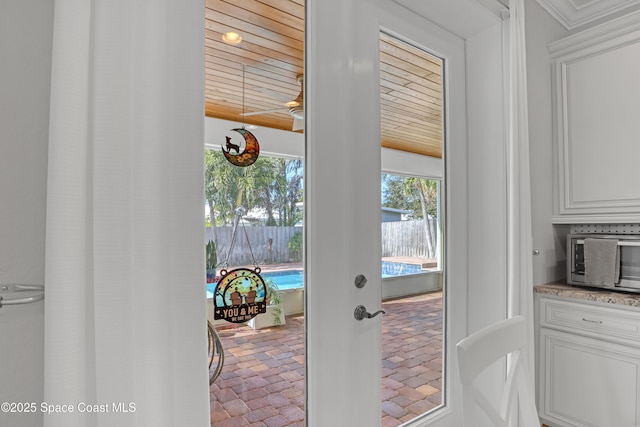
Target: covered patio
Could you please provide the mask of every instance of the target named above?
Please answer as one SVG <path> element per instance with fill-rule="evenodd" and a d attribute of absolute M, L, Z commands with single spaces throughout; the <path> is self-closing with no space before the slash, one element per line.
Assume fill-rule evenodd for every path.
<path fill-rule="evenodd" d="M 210 388 L 212 426 L 219 427 L 253 426 L 258 427 L 304 426 L 304 315 L 287 316 L 286 325 L 256 331 L 245 325 L 220 325 L 216 327 L 225 350 L 225 364 L 222 373 Z M 382 427 L 397 426 L 440 405 L 442 401 L 442 345 L 443 327 L 442 292 L 433 292 L 385 301 L 381 304 L 386 313 L 382 318 Z"/>

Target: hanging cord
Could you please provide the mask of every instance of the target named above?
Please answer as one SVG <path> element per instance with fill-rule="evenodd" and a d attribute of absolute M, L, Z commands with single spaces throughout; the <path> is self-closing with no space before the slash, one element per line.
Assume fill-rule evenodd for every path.
<path fill-rule="evenodd" d="M 225 270 L 228 265 L 236 243 L 237 239 L 237 231 L 240 220 L 245 215 L 246 211 L 245 207 L 239 206 L 236 210 L 236 214 L 234 219 L 234 223 L 232 232 L 232 236 L 228 253 L 226 259 L 216 267 L 220 266 L 222 265 Z M 252 248 L 245 225 L 242 224 L 245 236 L 250 252 L 253 263 L 256 268 L 260 267 L 259 266 L 254 254 Z"/>
<path fill-rule="evenodd" d="M 258 269 L 259 267 L 253 252 L 252 249 L 248 235 L 246 228 L 243 223 L 243 227 L 245 235 L 250 252 L 253 262 L 255 268 Z"/>
<path fill-rule="evenodd" d="M 229 248 L 226 259 L 224 260 L 222 264 L 225 268 L 227 267 L 235 245 L 237 238 L 237 230 L 239 222 L 241 218 L 246 212 L 245 208 L 241 206 L 236 208 L 233 227 L 231 240 Z"/>
<path fill-rule="evenodd" d="M 246 128 L 245 127 L 245 66 L 246 65 L 242 64 L 242 129 Z"/>

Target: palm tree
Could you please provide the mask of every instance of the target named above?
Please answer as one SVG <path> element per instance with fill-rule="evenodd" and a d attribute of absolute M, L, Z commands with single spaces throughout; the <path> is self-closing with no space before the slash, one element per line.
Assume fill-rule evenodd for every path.
<path fill-rule="evenodd" d="M 427 256 L 432 259 L 436 258 L 436 253 L 438 241 L 438 227 L 439 205 L 438 201 L 439 195 L 439 180 L 414 177 L 408 177 L 389 174 L 382 174 L 382 184 L 383 202 L 384 206 L 411 211 L 410 218 L 414 219 L 418 219 L 422 218 L 425 240 L 427 248 Z"/>
<path fill-rule="evenodd" d="M 404 190 L 407 196 L 413 195 L 417 195 L 419 199 L 421 208 L 428 253 L 428 257 L 433 259 L 436 255 L 437 237 L 436 231 L 432 229 L 429 223 L 429 217 L 436 217 L 437 201 L 438 194 L 437 181 L 429 179 L 413 177 L 409 177 L 404 179 Z"/>
<path fill-rule="evenodd" d="M 271 179 L 271 169 L 268 158 L 259 158 L 254 165 L 247 167 L 238 167 L 229 163 L 219 151 L 207 149 L 205 153 L 205 197 L 210 210 L 212 226 L 229 224 L 233 219 L 237 207 L 242 206 L 249 210 L 255 207 L 260 188 L 264 187 Z"/>

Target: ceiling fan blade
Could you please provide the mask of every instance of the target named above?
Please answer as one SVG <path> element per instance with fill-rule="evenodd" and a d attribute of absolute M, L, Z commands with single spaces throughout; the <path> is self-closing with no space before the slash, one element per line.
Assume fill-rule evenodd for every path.
<path fill-rule="evenodd" d="M 294 118 L 292 127 L 292 131 L 303 130 L 304 128 L 304 119 L 302 119 Z"/>
<path fill-rule="evenodd" d="M 288 108 L 279 108 L 277 109 L 272 109 L 259 111 L 243 113 L 240 113 L 241 116 L 246 116 L 244 117 L 271 113 L 278 112 L 289 112 Z"/>
<path fill-rule="evenodd" d="M 292 99 L 282 94 L 263 87 L 257 87 L 257 90 L 263 93 L 281 101 L 285 103 L 292 101 Z"/>

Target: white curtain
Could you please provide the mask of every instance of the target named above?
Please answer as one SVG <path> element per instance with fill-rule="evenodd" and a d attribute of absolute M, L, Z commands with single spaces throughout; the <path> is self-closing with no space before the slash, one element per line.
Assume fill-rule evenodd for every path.
<path fill-rule="evenodd" d="M 55 0 L 47 203 L 45 339 L 45 400 L 55 411 L 45 415 L 45 427 L 141 426 L 140 427 L 209 426 L 209 406 L 204 275 L 203 198 L 203 97 L 204 5 L 202 0 Z M 73 413 L 59 412 L 72 407 Z"/>
<path fill-rule="evenodd" d="M 528 363 L 533 365 L 533 324 L 532 251 L 531 199 L 528 126 L 527 84 L 524 0 L 509 0 L 508 39 L 508 93 L 509 105 L 508 172 L 508 204 L 509 208 L 508 221 L 508 254 L 509 316 L 523 315 L 529 320 L 529 342 Z"/>

